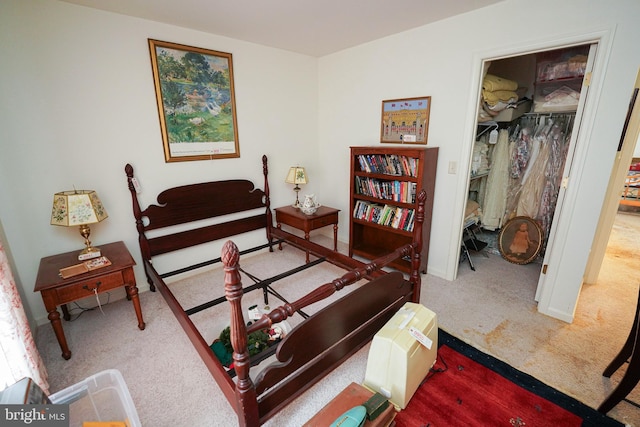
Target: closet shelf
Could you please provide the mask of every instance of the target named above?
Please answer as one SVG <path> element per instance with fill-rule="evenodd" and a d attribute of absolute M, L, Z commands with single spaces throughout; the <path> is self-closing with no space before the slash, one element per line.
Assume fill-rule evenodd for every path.
<path fill-rule="evenodd" d="M 527 112 L 531 111 L 532 104 L 532 100 L 525 98 L 519 100 L 516 106 L 512 108 L 507 108 L 500 112 L 495 118 L 496 122 L 509 122 L 513 121 L 517 119 Z"/>
<path fill-rule="evenodd" d="M 543 112 L 529 112 L 524 114 L 524 116 L 529 117 L 540 117 L 547 116 L 549 117 L 567 115 L 571 115 L 575 116 L 576 115 L 576 111 L 572 110 L 567 110 L 569 111 L 565 111 Z"/>

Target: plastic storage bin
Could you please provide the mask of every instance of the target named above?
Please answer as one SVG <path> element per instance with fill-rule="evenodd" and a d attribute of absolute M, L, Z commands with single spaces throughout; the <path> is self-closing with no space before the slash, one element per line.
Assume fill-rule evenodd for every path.
<path fill-rule="evenodd" d="M 76 384 L 51 395 L 49 397 L 53 404 L 69 404 L 70 427 L 81 427 L 84 422 L 100 421 L 107 422 L 123 422 L 129 427 L 142 427 L 139 418 L 128 389 L 120 372 L 114 369 L 110 369 L 95 374 Z"/>
<path fill-rule="evenodd" d="M 534 112 L 542 113 L 555 112 L 576 112 L 579 101 L 582 85 L 582 79 L 570 79 L 564 80 L 541 83 L 536 83 L 534 98 Z"/>

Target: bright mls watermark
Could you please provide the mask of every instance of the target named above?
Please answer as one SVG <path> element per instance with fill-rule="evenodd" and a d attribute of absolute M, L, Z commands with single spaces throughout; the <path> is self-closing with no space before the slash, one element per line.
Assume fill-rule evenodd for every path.
<path fill-rule="evenodd" d="M 69 404 L 56 405 L 50 404 L 35 405 L 27 404 L 24 405 L 12 404 L 10 405 L 0 405 L 0 425 L 8 427 L 21 426 L 48 427 L 69 427 Z"/>

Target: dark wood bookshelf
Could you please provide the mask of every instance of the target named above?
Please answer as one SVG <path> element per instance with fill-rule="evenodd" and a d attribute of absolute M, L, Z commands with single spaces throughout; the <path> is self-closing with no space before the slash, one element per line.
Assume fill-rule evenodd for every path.
<path fill-rule="evenodd" d="M 416 195 L 424 189 L 428 197 L 425 203 L 425 217 L 423 228 L 421 262 L 420 271 L 426 274 L 427 268 L 432 214 L 438 151 L 438 147 L 421 147 L 355 146 L 350 148 L 350 227 L 349 254 L 372 260 L 399 246 L 411 243 L 413 234 L 411 212 L 417 209 Z M 394 261 L 390 266 L 404 272 L 410 272 L 410 259 Z"/>

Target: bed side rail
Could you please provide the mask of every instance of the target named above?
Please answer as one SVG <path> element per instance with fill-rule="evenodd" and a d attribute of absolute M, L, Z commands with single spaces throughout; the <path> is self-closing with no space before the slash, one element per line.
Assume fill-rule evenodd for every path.
<path fill-rule="evenodd" d="M 362 279 L 370 277 L 374 272 L 378 272 L 392 261 L 398 258 L 409 255 L 413 252 L 413 244 L 409 244 L 397 249 L 390 254 L 375 260 L 359 268 L 349 271 L 340 277 L 322 285 L 316 288 L 301 298 L 293 302 L 278 307 L 274 309 L 269 313 L 264 315 L 249 327 L 248 333 L 270 328 L 274 324 L 281 322 L 294 315 L 297 311 L 301 310 L 310 305 L 323 300 L 331 296 L 336 292 Z"/>
<path fill-rule="evenodd" d="M 414 228 L 414 238 L 412 242 L 399 248 L 362 266 L 349 271 L 339 278 L 320 286 L 296 301 L 276 308 L 251 325 L 248 331 L 250 333 L 260 330 L 269 328 L 274 324 L 285 320 L 296 312 L 314 303 L 329 297 L 346 286 L 365 278 L 377 277 L 381 274 L 387 274 L 382 269 L 398 258 L 410 256 L 412 267 L 409 280 L 412 284 L 412 302 L 419 302 L 421 282 L 420 270 L 422 242 L 422 226 L 424 219 L 424 202 L 427 194 L 423 191 L 418 195 L 419 205 Z M 274 235 L 280 236 L 279 232 L 274 231 Z"/>
<path fill-rule="evenodd" d="M 152 265 L 149 260 L 143 260 L 143 264 L 146 275 L 156 286 L 179 323 L 192 343 L 194 347 L 230 404 L 233 405 L 235 400 L 235 385 L 232 380 L 227 374 L 224 368 L 203 338 L 199 331 L 184 310 L 184 309 Z"/>

